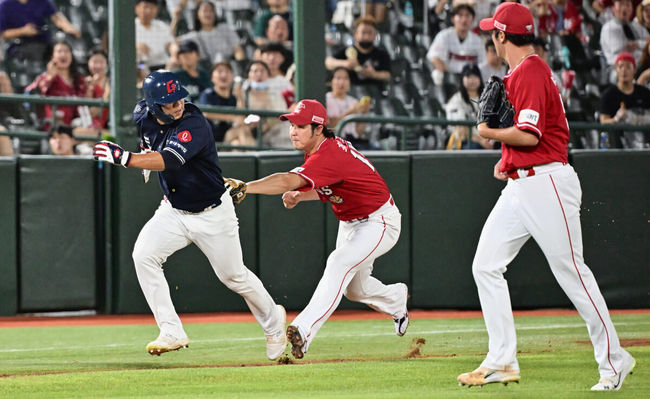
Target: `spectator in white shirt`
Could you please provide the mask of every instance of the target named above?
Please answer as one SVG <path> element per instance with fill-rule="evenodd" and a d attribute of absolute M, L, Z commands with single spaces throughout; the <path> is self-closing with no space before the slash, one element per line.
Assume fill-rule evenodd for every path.
<path fill-rule="evenodd" d="M 139 64 L 143 64 L 153 71 L 164 67 L 168 59 L 168 48 L 174 39 L 171 34 L 169 25 L 155 18 L 158 13 L 158 2 L 155 0 L 136 0 L 135 12 L 136 14 L 136 56 Z"/>
<path fill-rule="evenodd" d="M 614 0 L 614 4 L 610 7 L 615 17 L 603 25 L 600 36 L 600 40 L 601 48 L 607 60 L 608 65 L 613 69 L 618 55 L 622 52 L 630 52 L 638 63 L 641 55 L 642 48 L 649 33 L 636 22 L 629 22 L 633 11 L 632 0 Z"/>
<path fill-rule="evenodd" d="M 477 64 L 482 63 L 485 59 L 485 55 L 484 44 L 480 37 L 471 31 L 473 25 L 475 13 L 473 8 L 467 4 L 459 4 L 451 12 L 452 20 L 454 26 L 445 29 L 438 33 L 427 53 L 427 58 L 433 65 L 435 69 L 432 74 L 434 83 L 438 85 L 442 83 L 445 72 L 459 74 L 465 64 Z"/>
<path fill-rule="evenodd" d="M 329 128 L 333 130 L 341 119 L 346 116 L 353 114 L 364 114 L 368 112 L 371 104 L 370 98 L 364 99 L 363 103 L 348 94 L 351 82 L 350 71 L 344 67 L 338 67 L 334 69 L 331 81 L 331 91 L 326 94 L 327 123 Z M 340 133 L 341 137 L 351 142 L 356 146 L 359 142 L 365 128 L 365 124 L 359 123 L 349 123 L 345 125 Z M 361 144 L 368 144 L 366 140 Z"/>

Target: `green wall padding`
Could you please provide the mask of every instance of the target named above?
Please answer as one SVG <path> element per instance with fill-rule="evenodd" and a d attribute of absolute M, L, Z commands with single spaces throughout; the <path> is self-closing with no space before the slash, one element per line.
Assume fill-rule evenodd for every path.
<path fill-rule="evenodd" d="M 0 274 L 2 277 L 0 280 L 0 315 L 4 316 L 8 316 L 16 314 L 18 305 L 17 260 L 16 219 L 16 159 L 7 157 L 0 157 L 0 181 L 2 188 L 0 191 L 0 243 Z"/>
<path fill-rule="evenodd" d="M 480 305 L 471 270 L 474 254 L 482 227 L 505 184 L 492 177 L 493 167 L 499 158 L 498 152 L 474 151 L 440 153 L 413 153 L 411 170 L 412 215 L 413 237 L 412 306 L 428 308 L 476 308 Z M 568 302 L 555 281 L 540 250 L 533 241 L 529 240 L 509 268 L 505 276 L 509 283 L 513 306 L 526 307 L 541 303 L 557 305 Z"/>
<path fill-rule="evenodd" d="M 322 274 L 327 254 L 325 229 L 326 205 L 320 201 L 311 201 L 299 204 L 292 210 L 285 209 L 282 204 L 281 196 L 251 195 L 246 201 L 257 196 L 258 208 L 259 276 L 275 300 L 290 310 L 302 310 L 307 304 Z M 258 176 L 263 177 L 276 172 L 285 172 L 303 164 L 303 156 L 296 153 L 296 155 L 261 155 L 258 159 Z"/>
<path fill-rule="evenodd" d="M 650 304 L 650 151 L 575 151 L 572 155 L 572 162 L 580 178 L 583 191 L 581 215 L 582 224 L 585 262 L 591 269 L 609 306 L 613 308 L 648 308 Z"/>
<path fill-rule="evenodd" d="M 20 197 L 19 224 L 20 294 L 19 306 L 21 312 L 81 309 L 91 309 L 96 307 L 95 211 L 95 200 L 94 187 L 96 164 L 87 157 L 23 156 L 19 160 L 19 193 Z"/>

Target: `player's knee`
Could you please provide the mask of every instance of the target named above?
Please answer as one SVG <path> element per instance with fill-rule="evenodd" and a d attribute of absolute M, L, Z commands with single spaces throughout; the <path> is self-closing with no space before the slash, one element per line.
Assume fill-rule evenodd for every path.
<path fill-rule="evenodd" d="M 157 264 L 155 255 L 150 252 L 146 247 L 142 245 L 137 245 L 137 242 L 133 250 L 132 254 L 132 258 L 136 267 L 136 268 L 144 266 L 148 264 Z"/>
<path fill-rule="evenodd" d="M 219 276 L 220 281 L 229 289 L 234 292 L 239 293 L 247 287 L 247 278 L 245 270 L 244 272 L 231 273 Z"/>

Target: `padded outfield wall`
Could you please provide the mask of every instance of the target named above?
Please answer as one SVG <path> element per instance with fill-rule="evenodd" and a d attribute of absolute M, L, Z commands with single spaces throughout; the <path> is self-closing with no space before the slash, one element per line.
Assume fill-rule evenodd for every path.
<path fill-rule="evenodd" d="M 29 312 L 92 309 L 105 313 L 149 313 L 135 276 L 130 252 L 141 228 L 152 215 L 162 197 L 155 176 L 145 185 L 138 171 L 114 167 L 101 168 L 88 158 L 25 157 L 0 159 L 0 207 L 2 214 L 0 221 L 0 269 L 4 277 L 0 282 L 0 315 Z M 409 283 L 412 308 L 441 308 L 476 309 L 479 305 L 470 267 L 482 225 L 505 184 L 492 178 L 492 168 L 500 154 L 487 151 L 454 152 L 379 152 L 367 154 L 389 185 L 403 216 L 401 237 L 397 245 L 375 263 L 374 274 L 386 283 L 401 281 Z M 595 274 L 610 308 L 650 307 L 649 210 L 650 187 L 646 172 L 650 165 L 650 151 L 580 151 L 571 153 L 571 161 L 581 178 L 583 193 L 582 220 L 585 259 Z M 319 202 L 304 203 L 292 210 L 284 210 L 279 196 L 249 196 L 237 209 L 245 264 L 258 274 L 276 301 L 293 310 L 304 308 L 320 278 L 328 254 L 333 248 L 338 224 L 327 205 Z M 245 311 L 245 301 L 221 285 L 204 256 L 193 244 L 171 256 L 164 267 L 178 312 Z M 556 283 L 538 246 L 530 239 L 506 273 L 514 308 L 572 307 Z M 303 156 L 294 152 L 220 155 L 224 175 L 248 180 L 299 166 Z M 342 308 L 363 308 L 344 299 Z"/>

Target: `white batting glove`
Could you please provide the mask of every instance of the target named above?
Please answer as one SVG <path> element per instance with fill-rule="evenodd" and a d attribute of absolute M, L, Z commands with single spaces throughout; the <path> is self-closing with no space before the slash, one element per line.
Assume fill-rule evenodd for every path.
<path fill-rule="evenodd" d="M 100 161 L 104 161 L 115 165 L 119 164 L 126 168 L 128 165 L 131 158 L 131 153 L 125 150 L 117 144 L 107 141 L 101 141 L 96 143 L 93 149 L 93 155 L 95 160 Z"/>

